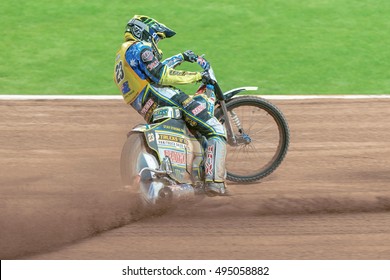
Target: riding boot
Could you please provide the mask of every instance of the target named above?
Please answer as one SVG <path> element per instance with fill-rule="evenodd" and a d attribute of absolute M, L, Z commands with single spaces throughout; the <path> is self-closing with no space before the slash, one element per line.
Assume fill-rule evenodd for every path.
<path fill-rule="evenodd" d="M 225 163 L 226 155 L 226 142 L 224 138 L 220 137 L 212 137 L 207 140 L 207 144 L 205 164 L 205 192 L 208 196 L 212 196 L 221 195 L 219 196 L 227 195 L 227 191 L 225 183 L 226 173 Z"/>

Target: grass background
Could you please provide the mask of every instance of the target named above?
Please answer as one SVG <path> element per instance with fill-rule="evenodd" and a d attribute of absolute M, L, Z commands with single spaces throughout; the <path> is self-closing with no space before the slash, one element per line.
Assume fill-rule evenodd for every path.
<path fill-rule="evenodd" d="M 390 86 L 390 0 L 250 0 L 242 1 L 232 0 L 210 1 L 191 0 L 179 1 L 147 0 L 135 1 L 113 0 L 37 0 L 33 1 L 5 0 L 0 3 L 1 26 L 0 33 L 0 94 L 120 94 L 112 80 L 114 56 L 123 39 L 124 26 L 134 14 L 147 14 L 177 31 L 177 36 L 159 43 L 166 57 L 188 49 L 200 54 L 204 53 L 212 64 L 223 89 L 244 86 L 259 86 L 262 94 L 388 94 Z M 180 68 L 195 70 L 194 65 L 184 65 Z M 197 86 L 188 86 L 186 92 L 192 92 Z"/>

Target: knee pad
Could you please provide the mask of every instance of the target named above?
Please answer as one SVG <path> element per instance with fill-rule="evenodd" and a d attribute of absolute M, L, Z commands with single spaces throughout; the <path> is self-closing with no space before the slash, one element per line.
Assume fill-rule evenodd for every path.
<path fill-rule="evenodd" d="M 222 137 L 226 139 L 226 134 L 225 127 L 220 123 L 216 117 L 212 117 L 205 123 L 211 127 L 213 131 L 211 134 L 211 136 L 218 136 Z"/>

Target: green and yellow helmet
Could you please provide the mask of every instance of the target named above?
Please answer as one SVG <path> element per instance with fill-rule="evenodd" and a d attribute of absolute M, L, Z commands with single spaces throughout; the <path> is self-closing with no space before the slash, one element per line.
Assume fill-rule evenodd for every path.
<path fill-rule="evenodd" d="M 176 33 L 171 29 L 162 24 L 150 17 L 142 15 L 136 15 L 127 23 L 125 33 L 125 41 L 135 40 L 150 43 L 158 59 L 160 60 L 162 56 L 162 52 L 157 48 L 157 44 L 160 40 L 174 36 Z"/>

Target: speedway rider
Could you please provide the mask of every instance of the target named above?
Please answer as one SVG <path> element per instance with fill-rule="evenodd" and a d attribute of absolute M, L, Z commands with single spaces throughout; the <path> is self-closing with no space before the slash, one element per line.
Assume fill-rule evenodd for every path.
<path fill-rule="evenodd" d="M 207 138 L 207 142 L 205 170 L 205 193 L 210 196 L 227 194 L 225 183 L 226 133 L 222 124 L 206 109 L 204 105 L 173 86 L 178 85 L 194 83 L 199 81 L 210 82 L 210 77 L 207 71 L 202 72 L 194 72 L 177 70 L 173 69 L 184 61 L 191 62 L 196 62 L 199 57 L 191 51 L 186 51 L 161 61 L 163 52 L 156 46 L 160 40 L 174 36 L 175 32 L 166 26 L 147 16 L 141 16 L 135 15 L 127 24 L 124 37 L 125 41 L 121 46 L 116 55 L 114 74 L 114 81 L 123 95 L 125 102 L 130 105 L 149 122 L 154 109 L 160 106 L 174 106 L 180 108 L 189 127 L 198 131 Z"/>

